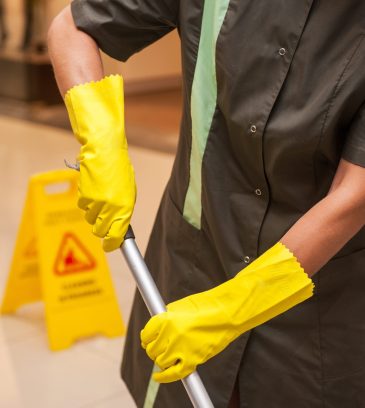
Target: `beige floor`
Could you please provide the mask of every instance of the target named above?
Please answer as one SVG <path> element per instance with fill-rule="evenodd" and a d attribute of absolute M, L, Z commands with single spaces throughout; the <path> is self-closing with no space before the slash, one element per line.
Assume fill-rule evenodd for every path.
<path fill-rule="evenodd" d="M 123 345 L 123 337 L 112 340 L 100 337 L 80 341 L 68 350 L 60 352 L 50 352 L 47 347 L 43 307 L 41 302 L 21 308 L 14 316 L 0 317 L 0 408 L 130 408 L 135 406 L 119 376 L 119 368 Z M 63 167 L 63 159 L 67 158 L 71 161 L 76 156 L 79 146 L 66 131 L 0 116 L 0 297 L 4 289 L 29 176 L 37 172 L 41 172 Z M 133 223 L 140 249 L 144 251 L 161 194 L 170 172 L 174 156 L 131 146 L 130 153 L 135 167 L 139 194 L 133 219 Z M 134 284 L 119 252 L 108 255 L 109 262 L 121 310 L 126 321 L 129 316 Z"/>

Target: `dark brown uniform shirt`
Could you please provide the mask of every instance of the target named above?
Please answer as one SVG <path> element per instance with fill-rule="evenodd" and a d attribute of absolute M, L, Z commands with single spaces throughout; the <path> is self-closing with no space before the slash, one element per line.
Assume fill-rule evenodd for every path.
<path fill-rule="evenodd" d="M 179 145 L 171 177 L 161 203 L 146 255 L 146 260 L 167 302 L 214 286 L 230 278 L 270 247 L 307 211 L 327 194 L 341 157 L 365 168 L 365 1 L 361 0 L 109 0 L 76 0 L 71 4 L 76 26 L 92 36 L 106 53 L 122 61 L 177 27 L 181 38 L 184 102 Z M 359 408 L 365 406 L 365 231 L 361 229 L 315 276 L 315 295 L 300 305 L 243 335 L 223 352 L 198 369 L 216 407 L 226 407 L 237 375 L 239 379 L 242 408 Z M 140 298 L 136 296 L 127 339 L 122 374 L 139 407 L 190 407 L 180 382 L 159 387 L 150 380 L 152 365 L 139 344 L 139 332 L 149 318 Z M 319 233 L 313 224 L 313 234 Z"/>

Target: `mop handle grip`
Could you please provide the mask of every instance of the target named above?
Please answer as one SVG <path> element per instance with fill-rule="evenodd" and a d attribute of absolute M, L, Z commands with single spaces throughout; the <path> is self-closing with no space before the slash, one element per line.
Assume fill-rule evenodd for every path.
<path fill-rule="evenodd" d="M 121 250 L 123 254 L 135 280 L 140 293 L 151 315 L 151 316 L 165 312 L 166 308 L 162 298 L 142 256 L 135 242 L 135 237 L 132 229 L 130 226 L 121 247 Z M 214 408 L 209 396 L 197 372 L 196 371 L 183 379 L 182 380 L 184 386 L 194 407 L 195 408 Z"/>

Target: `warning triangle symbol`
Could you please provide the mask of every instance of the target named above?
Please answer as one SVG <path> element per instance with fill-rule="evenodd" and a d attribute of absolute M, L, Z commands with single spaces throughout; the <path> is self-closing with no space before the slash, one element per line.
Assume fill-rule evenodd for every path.
<path fill-rule="evenodd" d="M 96 266 L 96 262 L 90 253 L 81 242 L 74 234 L 70 233 L 66 233 L 63 237 L 58 251 L 54 266 L 54 273 L 57 275 L 65 275 L 79 272 L 93 270 Z"/>

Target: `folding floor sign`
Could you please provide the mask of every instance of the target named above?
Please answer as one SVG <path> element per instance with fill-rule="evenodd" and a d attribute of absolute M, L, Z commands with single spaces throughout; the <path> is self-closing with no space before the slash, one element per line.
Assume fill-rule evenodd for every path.
<path fill-rule="evenodd" d="M 82 211 L 76 207 L 78 174 L 70 170 L 60 170 L 33 176 L 30 181 L 10 271 L 1 310 L 2 314 L 14 313 L 19 306 L 42 299 L 45 303 L 46 319 L 50 349 L 55 350 L 67 348 L 77 339 L 97 334 L 101 334 L 111 337 L 123 335 L 125 330 L 105 256 L 99 239 L 91 234 L 90 227 L 84 219 Z"/>

